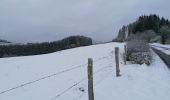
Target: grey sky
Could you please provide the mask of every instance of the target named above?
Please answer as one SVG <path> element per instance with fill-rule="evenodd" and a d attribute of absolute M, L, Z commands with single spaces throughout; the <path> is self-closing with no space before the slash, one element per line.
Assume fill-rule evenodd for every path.
<path fill-rule="evenodd" d="M 51 41 L 60 39 L 67 36 L 74 35 L 83 35 L 91 37 L 95 40 L 100 41 L 108 41 L 112 39 L 116 36 L 119 29 L 125 24 L 135 21 L 138 16 L 145 14 L 157 14 L 166 18 L 170 19 L 170 15 L 169 11 L 170 7 L 170 0 L 0 0 L 0 39 L 6 39 L 11 41 L 20 42 L 28 42 L 47 41 Z"/>

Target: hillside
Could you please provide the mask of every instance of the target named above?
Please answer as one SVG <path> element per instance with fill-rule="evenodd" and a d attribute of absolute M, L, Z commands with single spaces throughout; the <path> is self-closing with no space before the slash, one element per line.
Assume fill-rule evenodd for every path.
<path fill-rule="evenodd" d="M 170 73 L 167 67 L 159 57 L 153 52 L 153 62 L 150 66 L 144 65 L 130 64 L 124 65 L 123 61 L 123 57 L 124 43 L 106 43 L 108 44 L 95 45 L 70 49 L 48 54 L 32 56 L 28 56 L 7 58 L 0 58 L 0 83 L 1 81 L 0 90 L 0 100 L 87 100 L 87 60 L 90 56 L 94 61 L 94 90 L 95 100 L 169 100 L 170 96 Z M 115 69 L 114 48 L 119 46 L 120 50 L 120 69 L 121 77 L 115 77 Z"/>

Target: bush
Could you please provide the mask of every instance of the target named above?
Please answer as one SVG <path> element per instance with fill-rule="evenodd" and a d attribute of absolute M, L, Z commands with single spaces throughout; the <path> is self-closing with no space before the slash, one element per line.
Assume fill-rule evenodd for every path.
<path fill-rule="evenodd" d="M 157 34 L 159 33 L 156 33 L 152 30 L 147 30 L 142 32 L 138 32 L 135 34 L 130 34 L 127 39 L 127 41 L 134 40 L 140 40 L 138 39 L 142 40 L 145 40 L 146 42 L 150 42 L 151 40 L 157 36 L 159 36 Z"/>
<path fill-rule="evenodd" d="M 133 62 L 131 63 L 142 64 L 144 63 L 148 65 L 151 63 L 152 57 L 150 50 L 149 44 L 144 40 L 138 38 L 138 40 L 136 39 L 131 40 L 127 42 L 127 60 Z"/>
<path fill-rule="evenodd" d="M 146 63 L 144 64 L 150 65 L 152 58 L 151 53 L 149 52 L 139 52 L 135 53 L 130 53 L 132 54 L 128 56 L 128 60 L 129 58 L 131 62 L 132 60 L 132 63 L 142 64 Z"/>

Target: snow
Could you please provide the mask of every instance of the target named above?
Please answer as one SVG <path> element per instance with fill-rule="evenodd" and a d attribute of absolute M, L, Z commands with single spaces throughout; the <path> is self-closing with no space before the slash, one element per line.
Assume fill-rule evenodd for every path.
<path fill-rule="evenodd" d="M 8 43 L 0 42 L 0 45 L 10 45 L 12 43 Z"/>
<path fill-rule="evenodd" d="M 151 43 L 151 46 L 169 55 L 170 55 L 170 45 L 167 44 L 165 45 L 157 43 L 153 43 L 152 45 Z"/>
<path fill-rule="evenodd" d="M 94 62 L 93 69 L 94 67 L 94 92 L 95 100 L 158 100 L 170 100 L 170 72 L 167 67 L 159 57 L 153 52 L 153 62 L 150 66 L 144 65 L 130 64 L 124 65 L 123 61 L 123 57 L 124 43 L 108 43 L 106 44 L 96 45 L 76 48 L 48 54 L 41 55 L 20 57 L 4 58 L 0 58 L 0 100 L 88 100 L 87 91 L 87 61 L 88 57 L 93 58 Z M 119 46 L 120 50 L 120 70 L 121 76 L 116 78 L 115 73 L 115 69 L 114 48 Z M 54 75 L 33 83 L 25 85 L 22 87 L 10 90 L 10 91 L 2 93 L 4 91 L 21 85 L 48 76 L 54 74 Z M 69 71 L 65 71 L 77 66 L 81 66 Z M 55 75 L 57 72 L 62 72 L 59 74 Z"/>

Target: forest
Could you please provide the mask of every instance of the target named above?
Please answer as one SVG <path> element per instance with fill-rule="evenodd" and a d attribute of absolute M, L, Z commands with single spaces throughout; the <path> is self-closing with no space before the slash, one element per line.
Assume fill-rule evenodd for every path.
<path fill-rule="evenodd" d="M 92 45 L 92 39 L 88 37 L 82 36 L 72 36 L 68 37 L 58 41 L 49 42 L 37 43 L 18 44 L 4 45 L 0 45 L 0 56 L 1 58 L 4 57 L 22 56 L 35 55 L 50 53 L 62 50 L 73 48 L 77 47 L 84 46 Z"/>
<path fill-rule="evenodd" d="M 137 18 L 137 20 L 135 22 L 131 23 L 128 25 L 124 25 L 119 31 L 118 35 L 116 39 L 113 39 L 113 41 L 116 41 L 121 42 L 126 41 L 127 37 L 131 37 L 132 35 L 134 36 L 135 34 L 137 39 L 139 36 L 147 38 L 150 37 L 150 40 L 147 40 L 147 42 L 159 42 L 163 44 L 170 44 L 170 21 L 167 19 L 163 17 L 159 17 L 159 16 L 155 14 L 150 14 L 152 15 L 143 15 Z M 155 40 L 156 41 L 151 41 L 151 40 Z"/>

